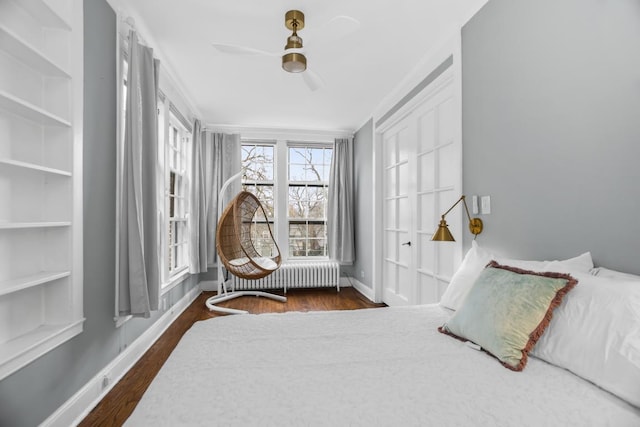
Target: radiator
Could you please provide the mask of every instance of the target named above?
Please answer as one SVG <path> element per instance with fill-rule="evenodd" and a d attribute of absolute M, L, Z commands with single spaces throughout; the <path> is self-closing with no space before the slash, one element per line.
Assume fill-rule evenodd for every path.
<path fill-rule="evenodd" d="M 290 288 L 299 288 L 336 287 L 339 292 L 339 263 L 330 261 L 325 261 L 321 262 L 297 262 L 283 263 L 278 270 L 264 278 L 256 280 L 249 280 L 232 276 L 232 283 L 233 289 L 238 290 L 277 289 L 284 289 L 285 293 Z"/>

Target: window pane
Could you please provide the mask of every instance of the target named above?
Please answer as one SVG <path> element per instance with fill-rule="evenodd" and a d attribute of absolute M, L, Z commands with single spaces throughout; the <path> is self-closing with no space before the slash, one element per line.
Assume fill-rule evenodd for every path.
<path fill-rule="evenodd" d="M 322 238 L 326 237 L 326 225 L 324 224 L 309 224 L 308 227 L 308 234 L 310 238 Z"/>
<path fill-rule="evenodd" d="M 326 256 L 326 239 L 309 239 L 307 254 L 309 256 Z"/>
<path fill-rule="evenodd" d="M 326 210 L 325 208 L 326 202 L 324 188 L 320 187 L 307 187 L 308 197 L 308 218 L 313 219 L 324 219 Z"/>
<path fill-rule="evenodd" d="M 304 157 L 302 153 L 296 148 L 290 147 L 289 150 L 289 163 L 292 164 L 304 164 Z"/>
<path fill-rule="evenodd" d="M 322 167 L 322 180 L 328 183 L 330 179 L 330 165 L 326 165 Z"/>
<path fill-rule="evenodd" d="M 305 172 L 304 165 L 300 164 L 291 164 L 289 168 L 289 180 L 292 181 L 304 181 L 305 179 Z"/>
<path fill-rule="evenodd" d="M 302 239 L 293 239 L 289 238 L 289 252 L 291 256 L 295 257 L 299 257 L 306 256 L 306 240 Z"/>
<path fill-rule="evenodd" d="M 260 255 L 265 257 L 269 257 L 274 256 L 275 252 L 269 230 L 269 225 L 266 223 L 253 223 L 251 232 L 252 236 L 252 241 L 255 248 Z"/>
<path fill-rule="evenodd" d="M 333 149 L 329 148 L 325 148 L 324 152 L 324 156 L 323 163 L 326 165 L 330 165 L 331 163 Z"/>
<path fill-rule="evenodd" d="M 307 235 L 307 224 L 291 223 L 289 226 L 289 237 L 291 238 L 295 238 L 306 237 Z"/>
<path fill-rule="evenodd" d="M 308 211 L 308 203 L 307 188 L 303 186 L 289 186 L 288 214 L 290 218 L 306 218 Z"/>
<path fill-rule="evenodd" d="M 266 219 L 259 208 L 256 212 L 255 219 L 259 221 L 267 219 L 274 219 L 274 200 L 273 185 L 260 185 L 256 184 L 254 185 L 248 185 L 245 187 L 246 191 L 250 192 L 255 195 L 261 203 L 267 215 Z"/>

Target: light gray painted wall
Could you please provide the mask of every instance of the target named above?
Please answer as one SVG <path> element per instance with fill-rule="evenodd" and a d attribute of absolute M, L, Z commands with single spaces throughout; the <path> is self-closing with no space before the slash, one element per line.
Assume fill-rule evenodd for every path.
<path fill-rule="evenodd" d="M 352 266 L 342 266 L 342 272 L 348 276 L 354 278 L 363 284 L 372 289 L 373 261 L 373 169 L 372 165 L 373 145 L 373 121 L 371 119 L 357 131 L 354 138 L 354 165 L 356 204 L 355 209 L 355 226 L 356 260 Z"/>
<path fill-rule="evenodd" d="M 640 202 L 640 2 L 633 0 L 602 1 L 598 0 L 491 0 L 465 26 L 462 31 L 464 192 L 468 195 L 491 195 L 492 215 L 484 216 L 485 230 L 478 238 L 480 243 L 515 256 L 544 259 L 569 257 L 590 249 L 597 264 L 640 274 L 640 223 L 638 219 Z M 470 245 L 470 235 L 465 235 L 465 247 Z"/>
<path fill-rule="evenodd" d="M 154 313 L 151 319 L 133 319 L 117 330 L 113 321 L 115 290 L 115 232 L 116 88 L 116 16 L 105 0 L 84 0 L 85 55 L 84 108 L 84 188 L 83 192 L 84 226 L 84 313 L 86 320 L 83 333 L 1 381 L 0 386 L 0 426 L 37 426 L 83 386 L 160 317 L 161 313 Z M 166 297 L 171 307 L 197 283 L 193 277 L 172 290 Z"/>

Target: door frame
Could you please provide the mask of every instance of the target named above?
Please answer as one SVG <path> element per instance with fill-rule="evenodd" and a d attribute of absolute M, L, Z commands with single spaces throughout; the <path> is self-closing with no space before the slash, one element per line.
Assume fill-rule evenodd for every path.
<path fill-rule="evenodd" d="M 373 131 L 374 135 L 372 160 L 373 166 L 373 253 L 373 296 L 375 302 L 382 302 L 383 294 L 384 231 L 383 216 L 384 201 L 383 188 L 384 171 L 383 160 L 383 136 L 384 132 L 409 115 L 446 84 L 452 83 L 455 119 L 454 142 L 459 148 L 460 157 L 459 161 L 458 192 L 462 195 L 462 169 L 463 165 L 462 136 L 462 75 L 461 52 L 461 35 L 459 31 L 436 52 L 423 61 L 386 99 L 373 115 Z M 462 238 L 459 238 L 454 244 L 454 265 L 459 267 L 462 257 Z M 459 215 L 460 221 L 456 228 L 462 230 L 462 215 Z M 438 226 L 434 223 L 434 230 Z"/>

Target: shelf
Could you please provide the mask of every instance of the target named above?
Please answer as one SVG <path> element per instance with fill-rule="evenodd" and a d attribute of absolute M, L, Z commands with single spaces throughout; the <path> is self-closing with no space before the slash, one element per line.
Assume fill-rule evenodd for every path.
<path fill-rule="evenodd" d="M 61 271 L 59 272 L 42 272 L 32 275 L 14 279 L 4 281 L 0 281 L 0 296 L 9 294 L 51 282 L 63 278 L 70 276 L 70 271 Z"/>
<path fill-rule="evenodd" d="M 56 175 L 65 176 L 69 177 L 72 176 L 71 172 L 66 171 L 58 169 L 52 168 L 26 162 L 10 159 L 0 158 L 0 165 L 6 165 L 11 166 L 22 169 L 27 169 L 46 173 Z"/>
<path fill-rule="evenodd" d="M 68 73 L 49 59 L 37 49 L 22 39 L 4 26 L 0 25 L 0 49 L 6 51 L 7 53 L 36 71 L 51 77 L 71 78 Z"/>
<path fill-rule="evenodd" d="M 61 17 L 57 13 L 51 9 L 51 7 L 42 0 L 20 0 L 19 5 L 39 22 L 44 27 L 71 30 L 70 25 Z"/>
<path fill-rule="evenodd" d="M 71 226 L 71 222 L 15 222 L 7 222 L 5 223 L 0 223 L 0 230 L 14 230 L 25 229 L 46 228 L 50 228 L 67 227 Z"/>
<path fill-rule="evenodd" d="M 4 379 L 8 375 L 61 344 L 82 332 L 83 319 L 71 323 L 60 325 L 43 325 L 21 336 L 15 338 L 7 342 L 0 343 L 0 380 Z"/>
<path fill-rule="evenodd" d="M 39 107 L 29 103 L 3 91 L 0 91 L 0 108 L 29 120 L 36 122 L 45 126 L 67 127 L 71 127 L 71 123 L 68 121 L 52 114 Z"/>

